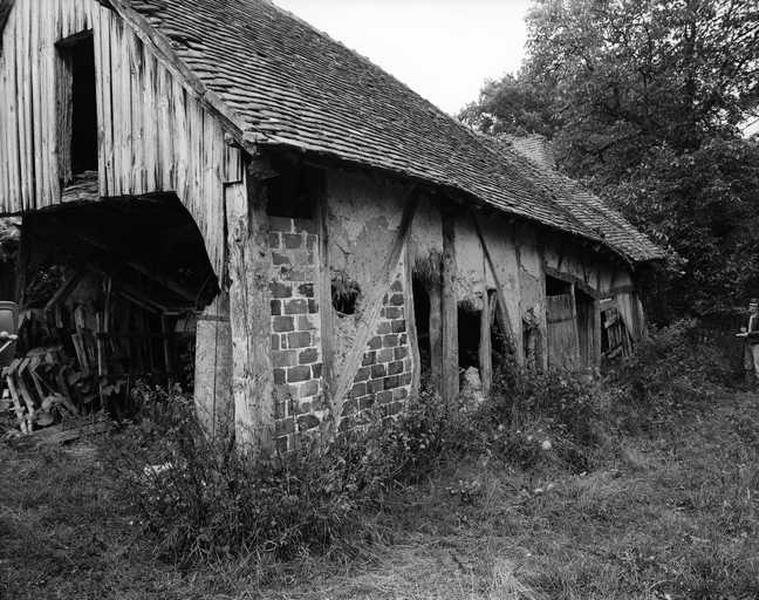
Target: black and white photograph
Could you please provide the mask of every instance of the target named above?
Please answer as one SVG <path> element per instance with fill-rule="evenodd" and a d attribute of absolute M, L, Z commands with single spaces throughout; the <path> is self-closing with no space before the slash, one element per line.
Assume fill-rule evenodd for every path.
<path fill-rule="evenodd" d="M 0 0 L 0 600 L 759 600 L 759 2 L 755 0 Z"/>

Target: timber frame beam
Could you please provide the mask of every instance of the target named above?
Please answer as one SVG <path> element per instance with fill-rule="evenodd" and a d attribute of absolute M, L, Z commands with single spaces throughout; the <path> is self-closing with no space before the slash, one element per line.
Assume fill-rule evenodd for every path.
<path fill-rule="evenodd" d="M 389 288 L 391 276 L 398 263 L 406 246 L 412 224 L 420 199 L 416 191 L 416 185 L 411 185 L 403 202 L 404 211 L 394 240 L 380 270 L 373 279 L 375 283 L 374 287 L 367 295 L 364 309 L 357 323 L 357 333 L 350 350 L 339 370 L 330 404 L 333 429 L 333 436 L 339 429 L 345 399 L 352 386 L 356 374 L 360 366 L 370 338 L 374 333 L 381 314 L 383 299 Z M 326 306 L 322 310 L 330 310 Z"/>
<path fill-rule="evenodd" d="M 249 165 L 247 177 L 243 182 L 227 185 L 225 189 L 225 204 L 228 241 L 230 324 L 232 343 L 232 392 L 235 410 L 235 442 L 239 450 L 247 453 L 267 455 L 272 451 L 273 417 L 273 371 L 271 361 L 269 282 L 268 272 L 270 267 L 268 240 L 268 218 L 266 214 L 267 192 L 265 180 L 256 176 L 257 164 Z"/>

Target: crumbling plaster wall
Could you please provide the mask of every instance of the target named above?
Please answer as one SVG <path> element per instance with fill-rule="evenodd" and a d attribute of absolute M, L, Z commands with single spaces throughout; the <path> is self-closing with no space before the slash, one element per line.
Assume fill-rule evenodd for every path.
<path fill-rule="evenodd" d="M 387 257 L 397 236 L 407 196 L 406 189 L 385 179 L 355 172 L 328 171 L 326 193 L 329 263 L 331 275 L 339 273 L 358 284 L 361 291 L 354 314 L 341 314 L 331 307 L 335 331 L 334 348 L 335 372 L 340 374 L 345 367 L 346 358 L 359 333 L 360 321 L 372 290 L 379 280 Z M 388 290 L 384 295 L 379 319 L 373 328 L 347 400 L 344 405 L 342 427 L 348 428 L 360 422 L 363 412 L 378 407 L 385 416 L 400 412 L 410 392 L 414 367 L 407 328 L 409 292 L 407 288 L 406 255 L 402 251 L 400 261 L 390 269 Z"/>

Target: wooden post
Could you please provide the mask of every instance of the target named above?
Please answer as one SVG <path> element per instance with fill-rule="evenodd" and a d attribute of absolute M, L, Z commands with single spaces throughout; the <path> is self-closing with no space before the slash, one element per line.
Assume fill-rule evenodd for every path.
<path fill-rule="evenodd" d="M 194 390 L 194 399 L 199 420 L 210 439 L 224 438 L 233 432 L 234 422 L 234 410 L 232 398 L 232 345 L 229 314 L 229 294 L 223 290 L 204 311 L 197 317 Z"/>
<path fill-rule="evenodd" d="M 233 360 L 233 394 L 235 409 L 235 437 L 237 448 L 245 452 L 268 453 L 272 448 L 273 396 L 273 373 L 270 354 L 270 330 L 269 273 L 271 266 L 268 248 L 268 219 L 266 215 L 266 184 L 251 171 L 243 182 L 229 185 L 225 187 L 229 259 L 230 289 L 230 320 Z M 254 163 L 248 167 L 256 168 Z"/>
<path fill-rule="evenodd" d="M 571 283 L 571 298 L 572 324 L 574 333 L 575 351 L 574 362 L 573 366 L 576 367 L 582 364 L 581 356 L 582 357 L 580 346 L 579 330 L 577 304 L 576 297 L 576 287 L 575 283 Z"/>
<path fill-rule="evenodd" d="M 429 286 L 427 290 L 430 304 L 429 325 L 430 367 L 430 377 L 432 385 L 436 387 L 437 391 L 442 395 L 443 391 L 442 383 L 443 363 L 442 334 L 442 309 L 441 282 L 437 280 Z"/>
<path fill-rule="evenodd" d="M 600 300 L 595 297 L 593 304 L 593 351 L 592 364 L 598 370 L 601 366 L 601 361 L 602 357 L 601 348 L 601 329 L 602 325 L 601 320 L 601 315 Z"/>
<path fill-rule="evenodd" d="M 455 234 L 455 215 L 449 210 L 444 210 L 442 216 L 443 243 L 442 280 L 442 300 L 441 304 L 442 316 L 442 395 L 445 402 L 452 402 L 458 397 L 459 389 L 458 319 L 458 308 L 455 290 L 456 271 Z"/>
<path fill-rule="evenodd" d="M 490 268 L 496 288 L 497 296 L 497 307 L 500 317 L 500 323 L 508 345 L 518 365 L 523 363 L 523 355 L 519 350 L 520 346 L 516 341 L 507 305 L 505 292 L 500 280 L 494 261 L 490 253 L 476 215 L 472 212 L 472 219 L 487 263 Z"/>
<path fill-rule="evenodd" d="M 318 287 L 321 327 L 322 356 L 323 368 L 322 374 L 324 398 L 327 405 L 331 406 L 333 397 L 335 382 L 334 317 L 331 288 L 331 276 L 329 250 L 329 226 L 328 203 L 325 180 L 322 176 L 318 182 L 318 190 L 314 208 L 317 224 L 317 230 L 319 237 L 319 259 L 318 263 L 319 275 L 318 279 L 319 283 Z"/>
<path fill-rule="evenodd" d="M 407 243 L 406 248 L 404 264 L 405 308 L 405 316 L 408 339 L 408 344 L 410 349 L 412 361 L 412 376 L 411 393 L 413 397 L 417 397 L 420 389 L 421 375 L 421 364 L 416 321 L 415 306 L 415 299 L 413 289 L 412 271 L 409 247 Z"/>
<path fill-rule="evenodd" d="M 489 395 L 492 385 L 493 372 L 492 367 L 492 348 L 491 327 L 492 321 L 490 311 L 490 294 L 486 288 L 483 294 L 483 308 L 481 314 L 480 341 L 479 348 L 479 357 L 480 373 L 483 392 L 485 396 Z"/>

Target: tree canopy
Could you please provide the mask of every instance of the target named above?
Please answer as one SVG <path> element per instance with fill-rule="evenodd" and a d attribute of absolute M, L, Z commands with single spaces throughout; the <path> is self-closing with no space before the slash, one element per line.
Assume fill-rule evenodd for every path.
<path fill-rule="evenodd" d="M 682 312 L 706 312 L 738 302 L 747 294 L 759 295 L 759 141 L 741 137 L 740 126 L 759 103 L 759 5 L 753 0 L 537 0 L 528 16 L 528 55 L 519 73 L 485 84 L 478 100 L 461 113 L 462 120 L 486 133 L 541 134 L 552 140 L 559 163 L 573 177 L 584 179 L 594 190 L 617 205 L 634 222 L 677 257 L 659 274 L 658 291 L 664 290 L 667 302 L 657 306 L 660 319 Z"/>

